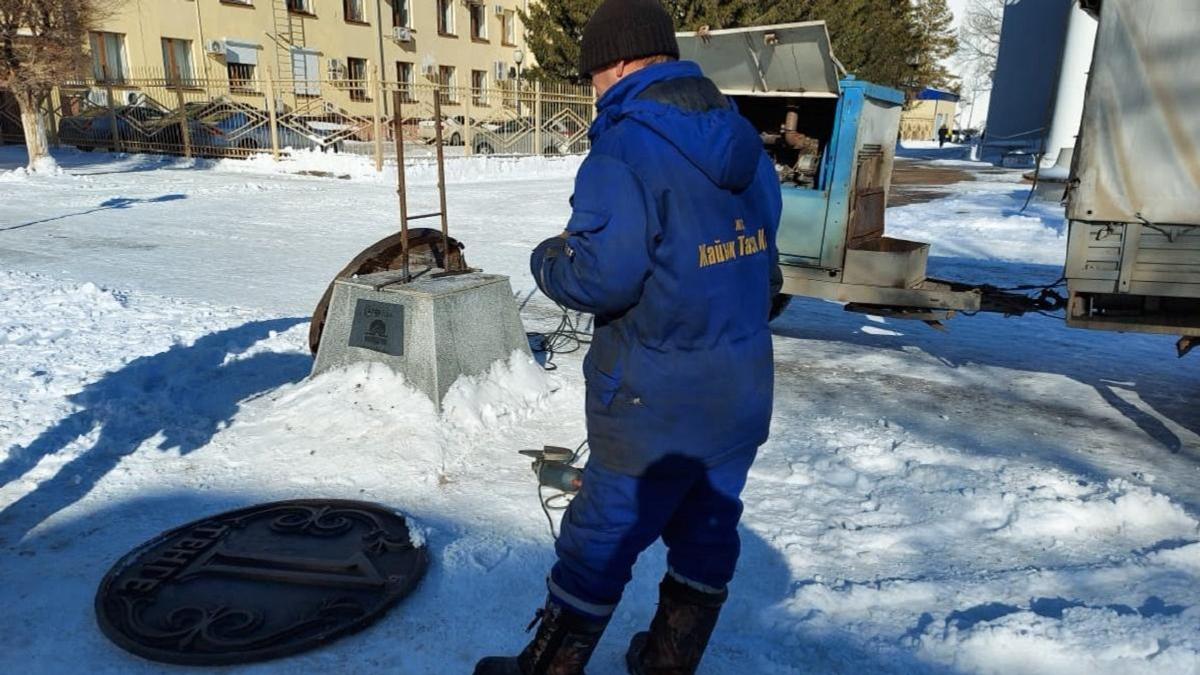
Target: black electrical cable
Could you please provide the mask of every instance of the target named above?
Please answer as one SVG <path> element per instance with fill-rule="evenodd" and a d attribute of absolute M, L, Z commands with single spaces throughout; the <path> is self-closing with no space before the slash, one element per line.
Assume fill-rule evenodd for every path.
<path fill-rule="evenodd" d="M 986 288 L 997 291 L 1006 292 L 1012 292 L 1036 290 L 1037 291 L 1046 291 L 1055 289 L 1065 285 L 1067 278 L 1063 276 L 1051 284 L 1047 285 L 1034 284 L 1004 288 L 989 286 L 983 286 Z"/>
<path fill-rule="evenodd" d="M 1021 316 L 1027 314 L 1040 314 L 1047 317 L 1065 320 L 1064 318 L 1050 313 L 1061 309 L 1066 305 L 1067 299 L 1056 290 L 1066 285 L 1066 277 L 1062 276 L 1050 285 L 1032 284 L 1003 288 L 986 284 L 974 288 L 983 293 L 990 308 L 986 311 L 1002 314 L 1006 317 Z M 1037 291 L 1020 297 L 1006 294 L 1027 291 Z M 970 312 L 963 311 L 962 316 L 972 317 L 978 315 L 980 311 Z"/>
<path fill-rule="evenodd" d="M 1032 181 L 1032 185 L 1023 205 L 1018 213 L 1023 215 L 1029 207 L 1038 187 L 1040 179 L 1041 162 L 1045 152 L 1036 155 L 1036 161 L 1034 175 Z M 1042 140 L 1044 144 L 1045 139 Z"/>
<path fill-rule="evenodd" d="M 586 439 L 578 445 L 573 454 L 569 464 L 574 464 L 590 453 L 590 447 Z"/>
<path fill-rule="evenodd" d="M 542 367 L 546 370 L 551 371 L 558 369 L 553 359 L 558 355 L 574 353 L 591 343 L 592 334 L 580 328 L 568 310 L 560 305 L 561 314 L 557 327 L 549 332 L 528 332 L 526 337 L 534 341 L 531 346 L 533 351 L 547 355 Z"/>
<path fill-rule="evenodd" d="M 550 508 L 548 504 L 549 499 L 543 498 L 543 487 L 539 481 L 537 488 L 537 494 L 539 503 L 547 520 L 549 530 L 553 539 L 557 541 L 558 537 L 553 520 L 550 514 Z"/>

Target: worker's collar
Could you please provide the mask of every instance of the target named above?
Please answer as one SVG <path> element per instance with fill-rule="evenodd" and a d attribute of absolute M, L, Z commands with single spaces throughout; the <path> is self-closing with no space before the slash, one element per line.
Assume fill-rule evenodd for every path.
<path fill-rule="evenodd" d="M 659 82 L 674 79 L 704 77 L 698 64 L 690 61 L 674 61 L 665 63 L 650 65 L 623 78 L 607 91 L 597 102 L 598 115 L 590 134 L 592 139 L 615 122 L 625 104 L 634 100 L 649 87 Z"/>
<path fill-rule="evenodd" d="M 597 104 L 598 110 L 602 112 L 609 107 L 618 106 L 628 100 L 635 98 L 645 89 L 653 84 L 664 80 L 688 77 L 702 77 L 703 73 L 696 63 L 689 61 L 674 61 L 647 66 L 624 77 L 609 89 Z"/>

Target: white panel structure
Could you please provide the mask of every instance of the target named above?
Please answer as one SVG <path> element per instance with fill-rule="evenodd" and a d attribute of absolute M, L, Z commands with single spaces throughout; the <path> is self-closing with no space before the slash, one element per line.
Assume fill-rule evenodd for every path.
<path fill-rule="evenodd" d="M 1200 31 L 1200 3 L 1195 0 L 1104 0 L 1091 79 L 1076 156 L 1075 177 L 1079 182 L 1070 199 L 1069 216 L 1074 221 L 1168 224 L 1200 224 L 1200 51 L 1194 47 Z"/>

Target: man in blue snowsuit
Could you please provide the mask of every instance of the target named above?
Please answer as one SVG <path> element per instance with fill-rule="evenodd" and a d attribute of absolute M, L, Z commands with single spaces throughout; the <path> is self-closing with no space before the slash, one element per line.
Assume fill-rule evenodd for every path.
<path fill-rule="evenodd" d="M 584 28 L 581 71 L 591 75 L 599 96 L 598 116 L 590 132 L 592 150 L 577 175 L 572 216 L 563 235 L 542 243 L 532 255 L 531 270 L 541 291 L 561 305 L 596 316 L 594 339 L 584 364 L 590 457 L 580 492 L 566 513 L 556 549 L 559 559 L 548 580 L 549 596 L 536 637 L 518 658 L 484 658 L 475 674 L 580 675 L 619 601 L 638 555 L 661 536 L 668 548 L 669 572 L 661 582 L 659 608 L 648 632 L 635 636 L 626 658 L 631 673 L 678 674 L 695 672 L 714 628 L 739 556 L 740 495 L 758 447 L 767 439 L 773 399 L 773 357 L 768 315 L 779 284 L 775 238 L 781 211 L 780 183 L 759 134 L 694 63 L 680 62 L 672 21 L 657 0 L 606 0 Z"/>

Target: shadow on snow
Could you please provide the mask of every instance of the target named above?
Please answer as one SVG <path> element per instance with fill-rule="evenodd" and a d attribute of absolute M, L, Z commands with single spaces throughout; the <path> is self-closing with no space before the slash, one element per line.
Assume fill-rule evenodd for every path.
<path fill-rule="evenodd" d="M 153 198 L 131 198 L 117 197 L 104 201 L 97 207 L 87 210 L 10 226 L 0 227 L 0 232 L 21 229 L 27 227 L 110 210 L 128 209 L 137 204 L 152 204 L 184 200 L 188 196 L 181 194 L 168 194 Z"/>
<path fill-rule="evenodd" d="M 1025 411 L 1037 409 L 1036 418 L 1059 420 L 1063 434 L 1037 440 L 1061 450 L 1053 459 L 1074 471 L 1097 478 L 1097 468 L 1087 463 L 1087 454 L 1068 444 L 1073 428 L 1086 427 L 1102 429 L 1135 443 L 1141 438 L 1152 440 L 1154 446 L 1182 458 L 1200 459 L 1181 438 L 1176 428 L 1200 435 L 1200 410 L 1193 404 L 1200 387 L 1195 359 L 1178 360 L 1171 336 L 1107 333 L 1068 328 L 1060 320 L 1036 315 L 1007 319 L 998 315 L 960 316 L 947 323 L 948 333 L 930 330 L 919 322 L 889 321 L 882 335 L 860 329 L 871 324 L 864 315 L 845 312 L 839 304 L 798 298 L 772 327 L 776 335 L 899 352 L 919 351 L 932 356 L 952 370 L 967 365 L 1001 368 L 1020 372 L 1057 374 L 1092 388 L 1109 407 L 1134 424 L 1145 436 L 1135 436 L 1111 417 L 1091 411 L 1077 400 L 1061 400 L 1043 395 L 1019 380 L 1013 387 L 985 387 L 991 376 L 984 370 L 956 385 L 936 385 L 983 407 L 971 414 L 994 414 L 992 421 L 1005 420 L 1012 433 L 1032 439 L 1034 431 L 1042 431 Z M 878 377 L 891 384 L 877 405 L 905 426 L 947 442 L 1003 455 L 1029 449 L 1012 445 L 990 447 L 971 419 L 956 416 L 957 401 L 941 400 L 919 387 L 911 374 L 882 371 Z M 962 280 L 1004 286 L 1019 278 L 1024 283 L 1052 283 L 1061 272 L 1061 268 L 974 260 L 930 259 L 931 275 L 940 278 L 960 278 L 965 274 L 988 277 Z M 778 379 L 786 378 L 797 365 L 777 358 Z M 816 401 L 814 405 L 838 407 L 837 401 Z M 859 395 L 860 404 L 875 394 Z"/>
<path fill-rule="evenodd" d="M 252 346 L 275 332 L 283 332 L 308 319 L 290 318 L 255 322 L 203 336 L 190 346 L 177 345 L 162 353 L 138 358 L 86 387 L 68 399 L 79 409 L 42 432 L 30 445 L 11 449 L 7 459 L 0 466 L 0 487 L 21 477 L 46 457 L 62 451 L 82 437 L 96 434 L 94 443 L 30 492 L 0 512 L 0 542 L 14 543 L 47 518 L 84 497 L 116 465 L 150 439 L 161 437 L 158 448 L 187 454 L 208 444 L 216 433 L 234 418 L 244 400 L 306 377 L 312 358 L 298 353 L 261 353 L 238 358 Z"/>

